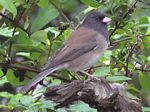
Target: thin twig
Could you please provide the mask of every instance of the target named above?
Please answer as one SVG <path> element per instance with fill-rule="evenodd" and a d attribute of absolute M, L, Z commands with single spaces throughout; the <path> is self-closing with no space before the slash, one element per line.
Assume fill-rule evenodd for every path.
<path fill-rule="evenodd" d="M 4 17 L 6 19 L 13 24 L 13 25 L 18 27 L 29 35 L 31 34 L 25 29 L 18 24 L 16 24 L 14 20 L 1 13 L 0 12 L 0 16 Z"/>
<path fill-rule="evenodd" d="M 8 56 L 6 56 L 10 59 L 7 60 L 11 60 L 11 53 L 12 45 L 12 41 L 10 41 L 9 45 L 8 54 L 7 52 Z"/>
<path fill-rule="evenodd" d="M 82 73 L 81 74 L 88 77 L 89 78 L 99 80 L 98 78 L 92 75 L 87 72 L 83 71 L 79 71 L 78 73 Z"/>
<path fill-rule="evenodd" d="M 141 35 L 140 38 L 147 37 L 145 36 L 150 36 L 150 34 L 145 34 L 147 35 Z"/>
<path fill-rule="evenodd" d="M 131 40 L 133 38 L 130 37 L 126 37 L 128 38 L 122 38 L 124 39 L 117 40 L 113 42 L 112 41 L 112 45 L 117 44 L 124 41 Z"/>
<path fill-rule="evenodd" d="M 96 65 L 98 66 L 94 66 L 93 68 L 97 68 L 104 67 L 109 67 L 111 65 Z"/>
<path fill-rule="evenodd" d="M 137 44 L 136 42 L 131 48 L 131 50 L 129 50 L 129 53 L 126 59 L 125 74 L 125 76 L 128 76 L 129 72 L 128 68 L 129 64 L 129 58 L 132 56 L 133 52 L 134 49 Z"/>
<path fill-rule="evenodd" d="M 128 10 L 122 18 L 121 20 L 124 20 L 127 16 L 129 13 L 131 9 L 133 9 L 138 2 L 140 0 L 136 0 L 134 3 Z M 113 35 L 120 26 L 122 22 L 121 21 L 117 23 L 114 29 L 109 36 L 109 38 Z"/>
<path fill-rule="evenodd" d="M 19 14 L 18 18 L 17 18 L 13 21 L 15 21 L 14 31 L 13 32 L 13 37 L 16 31 L 16 26 L 17 28 L 16 24 L 19 24 L 19 22 L 24 14 L 26 10 L 26 8 L 24 8 L 22 12 Z M 30 0 L 27 0 L 26 4 L 27 3 L 28 5 L 29 1 Z"/>
<path fill-rule="evenodd" d="M 14 23 L 14 28 L 12 36 L 14 36 L 16 31 L 17 26 L 16 25 L 17 23 L 18 25 L 20 20 L 21 20 L 23 13 L 24 15 L 25 9 L 17 16 L 19 17 L 16 17 L 15 21 L 14 19 L 15 24 Z"/>
<path fill-rule="evenodd" d="M 127 38 L 125 38 L 118 40 L 117 40 L 113 42 L 111 42 L 111 44 L 108 49 L 112 50 L 113 49 L 118 45 L 120 45 L 117 43 L 119 43 L 133 39 L 130 37 Z M 150 34 L 147 34 L 139 36 L 139 38 L 143 38 L 147 36 L 150 36 Z"/>
<path fill-rule="evenodd" d="M 145 69 L 141 68 L 135 68 L 135 70 L 138 70 L 144 72 L 150 72 L 150 70 Z"/>
<path fill-rule="evenodd" d="M 50 0 L 49 1 L 58 11 L 61 15 L 70 25 L 74 30 L 75 28 L 73 24 L 69 19 L 58 6 Z"/>
<path fill-rule="evenodd" d="M 15 24 L 14 25 L 13 34 L 12 32 L 12 37 L 16 35 L 15 34 L 17 26 L 15 25 L 19 24 L 19 22 L 22 17 L 22 16 L 25 11 L 24 9 L 21 14 L 17 17 L 14 19 Z M 10 43 L 8 51 L 8 56 L 11 61 L 11 52 L 12 44 L 13 44 L 11 40 L 10 39 Z"/>

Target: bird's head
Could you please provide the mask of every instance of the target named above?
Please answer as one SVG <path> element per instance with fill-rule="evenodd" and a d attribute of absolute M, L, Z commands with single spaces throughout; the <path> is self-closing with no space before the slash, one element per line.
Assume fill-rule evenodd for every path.
<path fill-rule="evenodd" d="M 86 16 L 86 18 L 84 20 L 83 24 L 90 24 L 88 25 L 93 24 L 94 25 L 101 24 L 105 25 L 111 21 L 111 19 L 105 16 L 105 14 L 101 12 L 95 11 Z"/>

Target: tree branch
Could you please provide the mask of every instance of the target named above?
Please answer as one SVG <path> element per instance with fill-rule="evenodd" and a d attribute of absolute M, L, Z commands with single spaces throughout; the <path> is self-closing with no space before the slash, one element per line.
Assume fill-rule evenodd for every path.
<path fill-rule="evenodd" d="M 124 20 L 127 16 L 129 13 L 131 9 L 133 9 L 138 2 L 140 0 L 136 0 L 134 3 L 128 10 L 122 18 L 121 20 Z M 109 38 L 113 35 L 120 26 L 121 25 L 121 21 L 118 22 L 120 23 L 117 23 L 113 31 L 110 33 Z M 111 42 L 110 44 L 112 45 Z"/>
<path fill-rule="evenodd" d="M 131 51 L 130 49 L 127 57 L 126 60 L 126 66 L 124 66 L 125 70 L 125 76 L 128 76 L 129 72 L 128 68 L 129 64 L 129 59 L 132 55 L 133 54 L 133 50 L 134 50 L 136 45 L 138 44 L 136 43 L 132 46 L 131 47 Z"/>
<path fill-rule="evenodd" d="M 27 31 L 27 30 L 22 27 L 12 19 L 1 13 L 0 12 L 0 16 L 1 16 L 6 19 L 15 26 L 16 26 L 25 32 L 29 35 L 31 34 Z"/>
<path fill-rule="evenodd" d="M 138 70 L 144 72 L 150 72 L 150 70 L 141 68 L 135 68 L 135 70 Z"/>
<path fill-rule="evenodd" d="M 118 45 L 118 43 L 130 40 L 133 38 L 129 37 L 126 37 L 128 38 L 123 38 L 119 40 L 117 40 L 113 42 L 112 43 L 113 47 L 115 45 Z"/>
<path fill-rule="evenodd" d="M 99 112 L 142 112 L 141 105 L 137 102 L 134 100 L 129 100 L 126 94 L 126 87 L 122 84 L 117 83 L 109 84 L 108 83 L 104 78 L 99 79 L 93 78 L 82 81 L 80 80 L 71 81 L 73 82 L 69 83 L 53 86 L 48 88 L 44 95 L 47 100 L 51 100 L 57 103 L 58 104 L 54 107 L 57 108 L 61 108 L 69 105 L 75 102 L 80 100 L 86 103 L 92 108 L 98 109 L 96 110 Z"/>
<path fill-rule="evenodd" d="M 58 11 L 59 13 L 60 11 L 61 16 L 68 22 L 73 29 L 75 29 L 74 25 L 73 24 L 69 19 L 58 6 L 50 0 L 49 1 Z"/>
<path fill-rule="evenodd" d="M 21 65 L 17 66 L 12 64 L 3 63 L 0 63 L 0 67 L 5 68 L 16 69 L 20 70 L 29 71 L 37 73 L 40 73 L 42 71 L 37 69 L 37 68 L 22 66 Z M 70 80 L 63 77 L 55 73 L 53 73 L 49 75 L 51 76 L 58 79 L 68 82 L 70 82 Z"/>

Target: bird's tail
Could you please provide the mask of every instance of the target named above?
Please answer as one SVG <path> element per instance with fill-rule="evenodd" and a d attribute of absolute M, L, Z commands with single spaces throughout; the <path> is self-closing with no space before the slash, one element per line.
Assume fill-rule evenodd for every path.
<path fill-rule="evenodd" d="M 37 83 L 47 76 L 48 75 L 59 69 L 60 69 L 60 67 L 56 67 L 54 68 L 50 68 L 43 71 L 37 75 L 29 82 L 22 87 L 21 90 L 23 92 L 27 91 Z"/>

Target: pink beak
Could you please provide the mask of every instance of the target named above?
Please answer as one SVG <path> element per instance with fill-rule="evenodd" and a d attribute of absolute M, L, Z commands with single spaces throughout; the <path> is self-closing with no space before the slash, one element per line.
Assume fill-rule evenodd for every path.
<path fill-rule="evenodd" d="M 110 18 L 106 17 L 104 17 L 102 21 L 104 23 L 108 23 L 112 20 Z"/>

